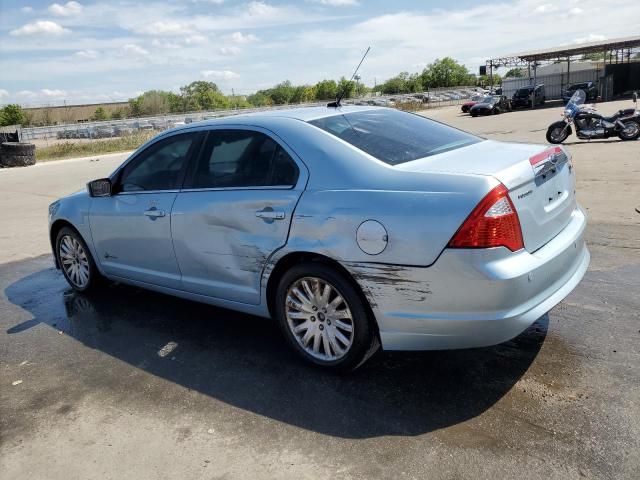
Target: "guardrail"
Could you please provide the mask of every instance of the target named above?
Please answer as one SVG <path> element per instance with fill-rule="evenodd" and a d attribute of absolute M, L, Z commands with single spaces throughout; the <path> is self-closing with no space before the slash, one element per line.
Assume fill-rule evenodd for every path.
<path fill-rule="evenodd" d="M 132 130 L 149 129 L 162 130 L 173 127 L 177 122 L 188 123 L 246 113 L 252 113 L 277 109 L 285 109 L 326 105 L 327 101 L 261 107 L 192 112 L 193 113 L 167 114 L 145 117 L 135 117 L 123 119 L 34 127 L 22 128 L 20 132 L 21 141 L 29 141 L 41 139 L 67 139 L 84 138 L 89 139 L 104 138 L 99 129 L 106 127 L 117 131 L 119 127 L 123 130 L 132 129 Z M 416 104 L 421 103 L 421 108 L 426 109 L 458 104 L 466 100 L 474 93 L 472 87 L 455 89 L 437 89 L 425 92 L 406 94 L 375 96 L 344 100 L 343 104 L 394 106 L 402 108 L 404 104 Z M 118 136 L 116 134 L 105 136 Z"/>

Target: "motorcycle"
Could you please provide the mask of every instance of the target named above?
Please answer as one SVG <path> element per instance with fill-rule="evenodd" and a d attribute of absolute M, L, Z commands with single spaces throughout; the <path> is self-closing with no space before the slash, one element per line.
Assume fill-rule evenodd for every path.
<path fill-rule="evenodd" d="M 577 137 L 584 140 L 601 139 L 617 136 L 622 140 L 634 140 L 640 137 L 640 112 L 635 108 L 620 110 L 615 114 L 609 117 L 605 117 L 597 113 L 594 107 L 583 105 L 587 97 L 583 90 L 576 90 L 567 104 L 563 113 L 563 120 L 555 122 L 548 127 L 546 138 L 549 143 L 560 144 L 572 133 L 572 123 L 575 127 Z M 634 93 L 634 103 L 637 103 L 637 94 Z"/>

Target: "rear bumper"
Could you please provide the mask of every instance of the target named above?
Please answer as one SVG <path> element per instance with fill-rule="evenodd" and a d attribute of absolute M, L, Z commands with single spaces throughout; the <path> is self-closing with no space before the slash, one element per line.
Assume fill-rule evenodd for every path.
<path fill-rule="evenodd" d="M 590 256 L 584 240 L 586 221 L 585 213 L 579 208 L 574 211 L 570 222 L 560 234 L 534 253 L 524 251 L 512 252 L 504 248 L 482 249 L 446 249 L 435 264 L 428 268 L 348 265 L 370 301 L 378 323 L 383 348 L 389 350 L 431 350 L 479 347 L 501 343 L 515 337 L 566 297 L 582 279 L 589 265 Z"/>

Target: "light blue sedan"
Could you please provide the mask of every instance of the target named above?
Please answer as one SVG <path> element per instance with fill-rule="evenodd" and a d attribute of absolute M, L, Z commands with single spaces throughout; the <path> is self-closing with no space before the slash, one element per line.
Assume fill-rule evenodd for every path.
<path fill-rule="evenodd" d="M 291 346 L 306 360 L 325 367 L 346 370 L 359 366 L 381 346 L 386 350 L 454 349 L 492 345 L 512 339 L 568 295 L 585 274 L 590 258 L 583 238 L 587 218 L 575 200 L 575 177 L 569 155 L 560 147 L 489 141 L 414 114 L 378 107 L 325 107 L 284 110 L 222 118 L 188 125 L 160 134 L 133 153 L 110 177 L 90 182 L 87 189 L 54 202 L 49 208 L 50 236 L 56 263 L 74 290 L 85 291 L 97 287 L 104 278 L 277 320 Z"/>

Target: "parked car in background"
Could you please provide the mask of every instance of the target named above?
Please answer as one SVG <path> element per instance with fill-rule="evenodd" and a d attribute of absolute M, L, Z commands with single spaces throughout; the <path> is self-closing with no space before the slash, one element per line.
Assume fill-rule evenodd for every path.
<path fill-rule="evenodd" d="M 130 126 L 123 124 L 115 124 L 117 125 L 113 125 L 113 129 L 115 137 L 116 136 L 121 136 L 130 135 L 132 134 L 134 130 Z"/>
<path fill-rule="evenodd" d="M 464 113 L 469 113 L 469 111 L 473 106 L 479 102 L 480 102 L 487 96 L 485 95 L 476 95 L 472 96 L 470 101 L 463 103 L 461 107 L 461 111 Z"/>
<path fill-rule="evenodd" d="M 136 129 L 139 130 L 145 130 L 149 131 L 154 129 L 153 125 L 148 121 L 146 120 L 141 120 L 139 121 L 134 123 Z"/>
<path fill-rule="evenodd" d="M 381 346 L 387 350 L 432 350 L 479 347 L 501 343 L 515 337 L 566 297 L 582 279 L 590 260 L 584 237 L 587 218 L 575 199 L 575 174 L 564 148 L 487 140 L 426 118 L 386 107 L 303 108 L 241 115 L 192 124 L 160 134 L 131 155 L 110 177 L 89 182 L 88 189 L 63 198 L 49 205 L 49 235 L 56 264 L 72 287 L 80 292 L 99 287 L 101 277 L 276 320 L 290 346 L 305 360 L 330 369 L 352 370 L 360 365 Z"/>
<path fill-rule="evenodd" d="M 578 90 L 583 90 L 586 95 L 586 101 L 597 100 L 598 94 L 598 89 L 595 83 L 591 81 L 588 82 L 576 83 L 569 86 L 564 92 L 562 96 L 562 99 L 565 104 L 569 102 L 574 93 Z"/>
<path fill-rule="evenodd" d="M 77 129 L 76 133 L 77 135 L 73 138 L 84 139 L 88 139 L 93 138 L 92 132 L 88 127 L 85 127 Z"/>
<path fill-rule="evenodd" d="M 485 97 L 480 101 L 470 108 L 469 112 L 471 116 L 499 114 L 503 112 L 510 111 L 512 110 L 511 103 L 507 97 L 503 95 L 490 95 Z"/>
<path fill-rule="evenodd" d="M 98 139 L 106 138 L 110 138 L 114 136 L 114 131 L 112 127 L 110 126 L 101 125 L 96 127 L 95 128 L 92 133 L 92 138 L 100 138 Z"/>
<path fill-rule="evenodd" d="M 532 92 L 534 92 L 534 86 L 526 86 L 518 89 L 514 94 L 512 98 L 511 103 L 513 109 L 520 107 L 532 107 Z M 540 84 L 535 87 L 535 92 L 533 96 L 535 105 L 544 105 L 546 101 L 544 84 Z"/>

